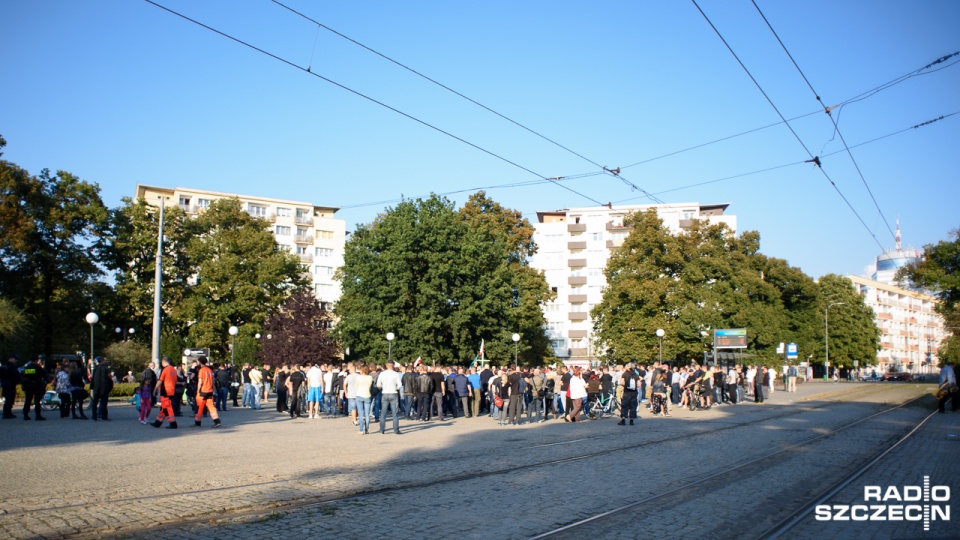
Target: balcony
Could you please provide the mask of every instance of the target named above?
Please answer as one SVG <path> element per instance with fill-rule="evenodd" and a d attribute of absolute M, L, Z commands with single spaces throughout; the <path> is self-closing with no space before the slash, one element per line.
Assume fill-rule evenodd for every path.
<path fill-rule="evenodd" d="M 570 348 L 570 357 L 578 357 L 582 358 L 588 356 L 588 348 Z"/>
<path fill-rule="evenodd" d="M 626 231 L 631 229 L 632 227 L 627 226 L 620 222 L 608 222 L 606 225 L 606 231 Z"/>
<path fill-rule="evenodd" d="M 573 251 L 578 250 L 582 250 L 586 249 L 587 245 L 587 241 L 570 241 L 567 246 L 569 250 Z"/>
<path fill-rule="evenodd" d="M 586 224 L 574 223 L 572 224 L 568 224 L 567 231 L 569 233 L 581 233 L 586 232 Z"/>
<path fill-rule="evenodd" d="M 688 229 L 692 227 L 693 225 L 693 221 L 695 220 L 689 219 L 683 219 L 679 220 L 679 227 L 683 229 Z"/>
<path fill-rule="evenodd" d="M 568 319 L 571 321 L 585 321 L 588 317 L 588 312 L 570 312 L 568 315 Z"/>
<path fill-rule="evenodd" d="M 195 205 L 183 204 L 179 204 L 178 207 L 186 213 L 189 214 L 195 214 L 199 211 Z"/>
<path fill-rule="evenodd" d="M 314 222 L 313 218 L 309 216 L 303 215 L 297 215 L 295 218 L 295 223 L 299 225 L 303 225 L 312 226 Z"/>
<path fill-rule="evenodd" d="M 582 268 L 587 266 L 587 259 L 570 259 L 568 262 L 568 268 Z"/>
<path fill-rule="evenodd" d="M 294 235 L 294 242 L 298 244 L 314 244 L 314 237 L 310 235 Z"/>
<path fill-rule="evenodd" d="M 581 304 L 587 301 L 587 294 L 573 294 L 568 296 L 568 302 L 572 304 Z"/>
<path fill-rule="evenodd" d="M 586 330 L 569 330 L 569 339 L 575 339 L 586 338 L 588 331 Z"/>
<path fill-rule="evenodd" d="M 554 350 L 554 354 L 558 357 L 564 358 L 570 356 L 570 353 L 571 349 L 567 348 L 555 348 Z"/>
<path fill-rule="evenodd" d="M 301 262 L 307 262 L 307 263 L 311 262 L 315 259 L 314 258 L 312 254 L 300 254 L 299 257 Z"/>
<path fill-rule="evenodd" d="M 568 277 L 568 285 L 574 286 L 583 285 L 587 284 L 587 278 L 584 276 L 579 276 L 575 277 Z"/>

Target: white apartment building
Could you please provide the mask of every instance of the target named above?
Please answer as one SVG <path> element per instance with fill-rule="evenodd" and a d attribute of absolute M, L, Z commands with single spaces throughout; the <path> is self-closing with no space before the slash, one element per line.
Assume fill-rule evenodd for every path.
<path fill-rule="evenodd" d="M 945 331 L 943 318 L 934 311 L 938 299 L 926 294 L 858 276 L 847 276 L 864 299 L 865 304 L 873 308 L 876 323 L 881 332 L 881 350 L 877 353 L 878 373 L 882 374 L 889 371 L 919 373 L 936 373 L 939 369 L 937 352 Z"/>
<path fill-rule="evenodd" d="M 315 295 L 322 303 L 335 303 L 341 295 L 340 284 L 333 279 L 334 273 L 343 263 L 346 229 L 346 221 L 333 217 L 338 208 L 317 205 L 307 202 L 275 199 L 179 187 L 169 188 L 142 185 L 138 184 L 136 197 L 157 206 L 161 197 L 165 198 L 165 204 L 169 206 L 176 205 L 190 215 L 195 215 L 209 207 L 212 201 L 223 198 L 237 198 L 241 202 L 243 209 L 251 215 L 268 221 L 278 244 L 300 258 L 302 268 L 311 278 Z"/>
<path fill-rule="evenodd" d="M 604 270 L 612 251 L 621 245 L 630 231 L 624 224 L 624 216 L 654 208 L 667 227 L 676 234 L 692 226 L 694 220 L 706 220 L 712 223 L 724 223 L 736 232 L 736 216 L 723 213 L 730 204 L 704 205 L 694 202 L 663 205 L 641 205 L 585 207 L 537 213 L 534 237 L 538 250 L 531 261 L 531 266 L 544 272 L 549 285 L 557 295 L 555 300 L 544 305 L 544 313 L 554 352 L 569 365 L 587 365 L 595 360 L 599 352 L 593 350 L 591 310 L 601 301 L 606 282 Z"/>

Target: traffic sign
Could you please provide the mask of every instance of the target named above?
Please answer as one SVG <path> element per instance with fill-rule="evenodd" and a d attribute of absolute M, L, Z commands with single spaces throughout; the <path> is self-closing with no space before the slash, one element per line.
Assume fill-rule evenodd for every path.
<path fill-rule="evenodd" d="M 798 358 L 798 347 L 796 343 L 787 343 L 786 354 L 788 359 L 794 359 Z"/>
<path fill-rule="evenodd" d="M 194 357 L 205 356 L 209 357 L 210 353 L 209 352 L 209 348 L 188 348 L 184 350 L 183 355 L 189 357 Z"/>

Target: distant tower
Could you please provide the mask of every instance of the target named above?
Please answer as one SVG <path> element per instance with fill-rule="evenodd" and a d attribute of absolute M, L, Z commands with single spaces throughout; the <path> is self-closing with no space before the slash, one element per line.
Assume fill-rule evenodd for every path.
<path fill-rule="evenodd" d="M 889 250 L 880 255 L 876 260 L 876 271 L 872 277 L 873 280 L 890 285 L 898 285 L 894 279 L 897 272 L 900 268 L 910 263 L 917 261 L 921 255 L 919 251 L 913 249 L 903 250 L 901 233 L 899 223 L 899 218 L 897 218 L 895 236 L 895 249 Z"/>

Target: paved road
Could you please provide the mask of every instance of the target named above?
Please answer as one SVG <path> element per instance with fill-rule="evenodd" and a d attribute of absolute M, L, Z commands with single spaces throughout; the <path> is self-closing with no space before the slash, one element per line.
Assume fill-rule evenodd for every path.
<path fill-rule="evenodd" d="M 132 406 L 114 406 L 111 423 L 53 419 L 45 423 L 8 420 L 0 424 L 0 457 L 7 466 L 0 478 L 0 536 L 16 538 L 78 536 L 270 537 L 281 531 L 336 534 L 347 537 L 370 536 L 374 530 L 406 530 L 409 536 L 521 537 L 542 532 L 627 498 L 642 489 L 646 469 L 673 471 L 713 448 L 730 452 L 759 438 L 771 445 L 800 440 L 814 430 L 882 403 L 929 391 L 929 387 L 910 384 L 802 384 L 798 394 L 776 393 L 766 406 L 747 404 L 704 412 L 675 411 L 673 418 L 644 418 L 635 429 L 616 426 L 613 420 L 567 424 L 562 421 L 502 428 L 486 417 L 433 423 L 402 422 L 403 435 L 357 435 L 349 420 L 293 420 L 270 411 L 227 410 L 222 429 L 157 430 L 138 424 Z M 546 466 L 542 462 L 592 454 L 588 457 Z M 624 488 L 625 468 L 638 478 Z M 485 470 L 513 470 L 496 476 L 482 476 Z M 341 500 L 336 498 L 378 490 L 382 492 Z M 432 486 L 437 479 L 459 477 L 457 481 Z M 725 426 L 725 437 L 709 432 Z M 833 402 L 844 397 L 851 399 L 848 406 Z M 914 418 L 909 415 L 897 421 L 907 425 Z M 761 421 L 775 415 L 783 421 Z"/>

